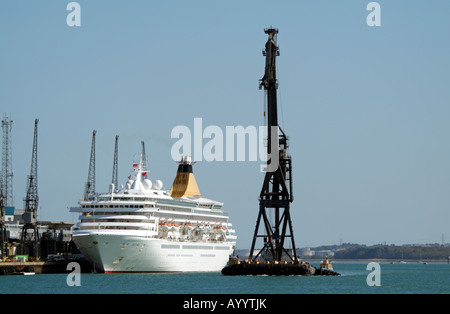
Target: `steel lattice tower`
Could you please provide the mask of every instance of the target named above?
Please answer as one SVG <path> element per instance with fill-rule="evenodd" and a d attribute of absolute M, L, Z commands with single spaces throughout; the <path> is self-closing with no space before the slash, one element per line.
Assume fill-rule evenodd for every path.
<path fill-rule="evenodd" d="M 4 199 L 4 206 L 14 206 L 13 193 L 13 181 L 12 158 L 12 150 L 11 137 L 12 123 L 14 122 L 5 115 L 2 121 L 3 140 L 2 145 L 2 168 L 0 180 L 0 184 Z"/>
<path fill-rule="evenodd" d="M 39 198 L 38 195 L 37 172 L 38 159 L 37 150 L 38 128 L 38 119 L 35 119 L 34 134 L 33 141 L 32 154 L 30 174 L 27 179 L 27 189 L 26 196 L 24 199 L 24 215 L 23 213 L 24 225 L 22 230 L 21 243 L 22 253 L 26 254 L 26 248 L 28 248 L 28 254 L 39 258 L 38 242 L 39 244 L 39 235 L 37 225 L 37 211 Z M 31 229 L 31 232 L 27 231 Z"/>
<path fill-rule="evenodd" d="M 93 129 L 92 138 L 91 148 L 90 159 L 88 175 L 88 179 L 86 183 L 85 190 L 85 199 L 88 199 L 89 195 L 95 194 L 95 143 L 95 139 L 97 131 Z"/>
<path fill-rule="evenodd" d="M 118 190 L 118 141 L 119 137 L 117 134 L 115 137 L 115 145 L 114 154 L 113 167 L 112 180 L 112 184 L 114 184 L 114 189 L 117 190 Z"/>

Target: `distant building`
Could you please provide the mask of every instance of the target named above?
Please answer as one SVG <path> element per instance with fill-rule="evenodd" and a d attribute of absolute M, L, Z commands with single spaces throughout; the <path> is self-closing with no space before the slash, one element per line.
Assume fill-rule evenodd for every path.
<path fill-rule="evenodd" d="M 25 211 L 24 209 L 14 209 L 14 219 L 12 221 L 19 223 L 23 223 L 23 215 Z"/>
<path fill-rule="evenodd" d="M 309 248 L 304 248 L 299 250 L 299 255 L 302 257 L 308 257 L 313 258 L 311 257 L 317 258 L 334 257 L 335 253 L 334 251 L 330 250 L 312 250 Z"/>
<path fill-rule="evenodd" d="M 334 251 L 330 250 L 317 250 L 319 251 L 315 251 L 315 256 L 318 257 L 334 257 L 335 254 Z"/>
<path fill-rule="evenodd" d="M 304 249 L 300 249 L 299 254 L 300 256 L 305 257 L 310 257 L 314 255 L 315 253 L 315 251 L 314 251 L 309 248 L 302 248 Z"/>

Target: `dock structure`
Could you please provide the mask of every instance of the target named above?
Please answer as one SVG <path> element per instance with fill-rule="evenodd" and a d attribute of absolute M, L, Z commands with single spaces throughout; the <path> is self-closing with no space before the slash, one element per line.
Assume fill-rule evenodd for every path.
<path fill-rule="evenodd" d="M 38 221 L 36 227 L 39 239 L 39 252 L 38 256 L 21 251 L 21 243 L 24 224 L 20 221 L 16 221 L 12 223 L 10 222 L 4 224 L 5 241 L 4 242 L 3 258 L 10 257 L 17 255 L 26 255 L 30 257 L 44 259 L 52 255 L 60 255 L 64 256 L 71 253 L 76 253 L 76 247 L 72 241 L 72 231 L 70 228 L 75 224 L 70 222 L 62 222 Z"/>
<path fill-rule="evenodd" d="M 89 262 L 81 255 L 72 240 L 72 232 L 71 227 L 75 224 L 70 222 L 63 222 L 41 221 L 37 221 L 37 231 L 39 239 L 38 249 L 39 247 L 39 259 L 33 255 L 21 254 L 21 238 L 24 224 L 17 222 L 4 224 L 5 241 L 0 262 L 0 275 L 16 275 L 31 272 L 36 274 L 57 273 L 67 273 L 67 264 L 71 262 L 76 262 L 80 264 L 82 273 L 91 273 L 93 269 Z"/>
<path fill-rule="evenodd" d="M 58 260 L 36 261 L 16 261 L 0 262 L 0 275 L 26 275 L 27 273 L 40 274 L 44 274 L 67 273 L 72 271 L 67 269 L 67 265 L 72 262 L 77 262 L 80 266 L 80 273 L 89 273 L 93 272 L 92 265 L 85 259 L 72 259 L 68 260 L 64 259 Z"/>
<path fill-rule="evenodd" d="M 27 177 L 26 192 L 23 209 L 18 209 L 14 206 L 12 197 L 11 138 L 12 121 L 5 116 L 2 121 L 3 140 L 2 145 L 2 167 L 0 175 L 0 274 L 7 274 L 21 272 L 28 269 L 34 269 L 39 273 L 44 266 L 44 272 L 52 272 L 56 270 L 56 265 L 74 258 L 79 252 L 72 240 L 72 227 L 75 223 L 67 222 L 39 221 L 37 215 L 37 210 L 39 201 L 38 190 L 38 119 L 34 119 L 34 129 L 30 173 Z"/>

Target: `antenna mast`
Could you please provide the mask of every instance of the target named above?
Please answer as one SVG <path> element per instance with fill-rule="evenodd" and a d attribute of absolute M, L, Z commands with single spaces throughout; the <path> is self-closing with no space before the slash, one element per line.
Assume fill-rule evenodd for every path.
<path fill-rule="evenodd" d="M 92 138 L 91 148 L 90 159 L 88 175 L 88 179 L 86 183 L 85 192 L 85 199 L 87 200 L 89 196 L 90 195 L 95 194 L 95 138 L 97 131 L 93 129 Z"/>

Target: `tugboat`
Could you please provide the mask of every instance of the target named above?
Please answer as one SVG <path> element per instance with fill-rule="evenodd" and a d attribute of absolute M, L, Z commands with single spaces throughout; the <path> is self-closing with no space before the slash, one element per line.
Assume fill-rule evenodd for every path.
<path fill-rule="evenodd" d="M 324 269 L 331 270 L 335 270 L 333 269 L 333 265 L 326 257 L 325 261 L 324 259 L 320 265 L 320 270 Z"/>

